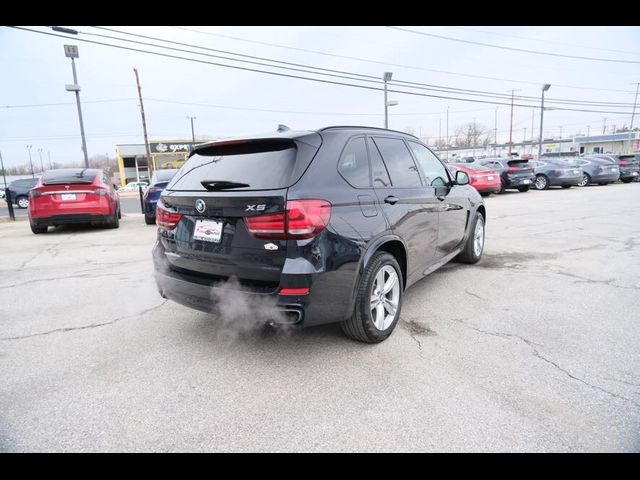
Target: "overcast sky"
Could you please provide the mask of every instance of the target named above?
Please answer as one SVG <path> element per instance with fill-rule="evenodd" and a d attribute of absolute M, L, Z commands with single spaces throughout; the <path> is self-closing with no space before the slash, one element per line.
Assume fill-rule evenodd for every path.
<path fill-rule="evenodd" d="M 509 99 L 498 97 L 512 93 L 535 99 L 516 99 L 516 104 L 539 105 L 541 84 L 550 83 L 547 100 L 577 100 L 593 104 L 546 103 L 550 106 L 610 112 L 545 111 L 544 137 L 585 133 L 589 124 L 591 134 L 630 124 L 636 82 L 640 81 L 640 27 L 404 27 L 412 32 L 380 26 L 328 27 L 108 27 L 113 29 L 194 45 L 189 47 L 172 44 L 163 45 L 190 50 L 199 46 L 231 53 L 198 50 L 203 53 L 265 63 L 271 62 L 230 55 L 234 53 L 304 65 L 286 67 L 299 69 L 320 68 L 349 73 L 326 72 L 341 76 L 370 75 L 372 82 L 322 75 L 263 66 L 103 38 L 91 33 L 157 44 L 161 42 L 83 26 L 65 26 L 84 32 L 66 39 L 5 27 L 0 28 L 0 126 L 0 147 L 6 167 L 28 163 L 27 144 L 31 144 L 34 162 L 39 163 L 38 149 L 42 149 L 43 159 L 61 162 L 83 159 L 74 95 L 63 88 L 72 82 L 71 61 L 64 56 L 63 44 L 78 44 L 80 57 L 76 62 L 89 156 L 115 153 L 115 144 L 144 142 L 133 67 L 139 70 L 150 139 L 190 139 L 191 131 L 188 116 L 194 116 L 196 138 L 213 138 L 274 131 L 280 123 L 295 129 L 311 129 L 331 125 L 384 125 L 384 104 L 382 91 L 316 82 L 158 56 L 81 42 L 87 40 L 120 45 L 206 61 L 377 88 L 384 71 L 393 71 L 392 90 L 505 103 L 498 106 L 498 141 L 509 140 Z M 493 130 L 496 105 L 390 92 L 389 99 L 399 101 L 399 105 L 390 107 L 389 128 L 412 131 L 418 136 L 431 138 L 446 134 L 446 111 L 449 106 L 449 135 L 453 135 L 457 126 L 474 120 Z M 539 108 L 514 107 L 513 141 L 531 137 L 532 111 L 536 136 L 539 128 Z M 463 89 L 498 94 L 492 97 L 428 90 L 432 88 Z M 396 80 L 423 84 L 419 90 L 396 84 Z M 47 27 L 24 27 L 53 34 Z M 568 58 L 554 55 L 586 57 L 590 59 Z M 551 53 L 546 55 L 509 49 Z"/>

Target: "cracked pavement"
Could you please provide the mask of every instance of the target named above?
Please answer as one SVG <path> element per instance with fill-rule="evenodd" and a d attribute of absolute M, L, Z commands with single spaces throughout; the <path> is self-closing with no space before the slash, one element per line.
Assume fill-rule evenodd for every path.
<path fill-rule="evenodd" d="M 488 214 L 485 258 L 475 266 L 450 263 L 407 290 L 398 327 L 388 340 L 372 347 L 347 340 L 336 325 L 290 331 L 235 332 L 221 326 L 215 317 L 162 300 L 155 290 L 150 252 L 156 229 L 145 225 L 141 215 L 125 214 L 119 230 L 61 229 L 46 235 L 32 235 L 26 222 L 0 223 L 0 406 L 0 451 L 535 451 L 640 451 L 640 318 L 638 305 L 640 278 L 640 183 L 525 192 L 511 192 L 486 199 Z"/>

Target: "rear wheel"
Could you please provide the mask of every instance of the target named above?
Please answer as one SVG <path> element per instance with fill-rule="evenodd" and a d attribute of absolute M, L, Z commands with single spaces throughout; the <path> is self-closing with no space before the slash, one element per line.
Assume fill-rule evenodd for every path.
<path fill-rule="evenodd" d="M 484 239 L 485 233 L 484 222 L 484 218 L 480 213 L 476 213 L 475 219 L 472 225 L 470 234 L 461 253 L 455 258 L 461 262 L 471 264 L 477 263 L 480 259 L 482 255 L 484 247 Z"/>
<path fill-rule="evenodd" d="M 16 204 L 19 208 L 24 209 L 28 208 L 29 202 L 28 197 L 24 196 L 18 196 L 15 201 Z"/>
<path fill-rule="evenodd" d="M 148 225 L 154 225 L 155 223 L 155 216 L 149 216 L 149 215 L 145 213 L 144 215 L 145 223 Z"/>
<path fill-rule="evenodd" d="M 591 182 L 591 178 L 587 173 L 583 173 L 582 179 L 578 185 L 578 186 L 583 187 L 588 186 Z"/>
<path fill-rule="evenodd" d="M 378 343 L 384 340 L 392 333 L 399 319 L 402 302 L 403 288 L 403 282 L 401 270 L 394 256 L 386 252 L 376 252 L 372 258 L 366 268 L 359 285 L 355 308 L 351 317 L 341 323 L 342 330 L 349 337 L 355 340 L 367 343 Z"/>
<path fill-rule="evenodd" d="M 112 228 L 114 229 L 119 228 L 119 220 L 120 216 L 119 216 L 117 211 L 116 211 L 107 224 L 107 228 Z"/>
<path fill-rule="evenodd" d="M 539 190 L 545 190 L 549 188 L 549 182 L 548 178 L 544 175 L 541 174 L 536 176 L 535 184 L 534 184 L 536 189 Z"/>
<path fill-rule="evenodd" d="M 521 186 L 517 187 L 518 191 L 521 192 L 525 192 L 529 191 L 530 187 L 530 186 L 526 185 L 528 186 Z"/>
<path fill-rule="evenodd" d="M 30 226 L 32 233 L 37 234 L 47 233 L 48 227 L 46 226 L 39 226 L 30 221 Z"/>
<path fill-rule="evenodd" d="M 563 185 L 562 188 L 564 189 L 568 189 L 572 187 L 572 185 Z"/>
<path fill-rule="evenodd" d="M 496 193 L 501 194 L 505 193 L 506 187 L 503 181 L 501 181 L 500 190 Z"/>
<path fill-rule="evenodd" d="M 480 195 L 483 197 L 487 197 L 491 195 L 491 192 L 480 192 Z"/>

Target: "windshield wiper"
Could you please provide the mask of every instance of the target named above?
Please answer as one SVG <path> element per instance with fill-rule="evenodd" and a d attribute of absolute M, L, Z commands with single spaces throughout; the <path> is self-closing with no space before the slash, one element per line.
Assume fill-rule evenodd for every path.
<path fill-rule="evenodd" d="M 246 183 L 230 181 L 218 180 L 204 180 L 200 182 L 207 190 L 213 191 L 220 190 L 237 188 L 250 187 L 250 185 Z"/>

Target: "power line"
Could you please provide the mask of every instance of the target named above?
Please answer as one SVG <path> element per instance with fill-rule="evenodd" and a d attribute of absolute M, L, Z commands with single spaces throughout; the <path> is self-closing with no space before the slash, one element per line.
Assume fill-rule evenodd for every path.
<path fill-rule="evenodd" d="M 167 43 L 223 53 L 289 65 L 328 72 L 338 73 L 355 77 L 362 77 L 368 81 L 380 84 L 379 78 L 375 76 L 352 72 L 322 68 L 303 64 L 288 62 L 262 57 L 240 54 L 224 50 L 214 49 L 198 45 L 190 44 L 144 35 L 103 27 L 94 26 L 94 28 Z M 447 93 L 492 97 L 493 98 L 509 99 L 511 97 L 502 93 L 477 90 L 456 88 L 424 83 L 398 80 L 392 83 L 405 85 L 410 88 L 421 88 L 425 90 Z M 631 107 L 632 103 L 614 102 L 586 101 L 575 99 L 556 99 L 548 98 L 548 103 L 573 104 L 597 107 L 601 106 L 622 107 L 627 106 Z M 116 37 L 88 32 L 78 32 L 84 34 L 124 41 L 189 53 L 203 54 L 182 49 L 177 49 Z M 519 95 L 514 98 L 533 101 L 537 103 L 539 97 Z M 289 68 L 249 61 L 246 63 L 254 63 L 265 66 L 289 69 Z M 294 68 L 290 70 L 316 74 L 316 72 Z M 241 61 L 233 58 L 211 55 L 216 58 L 221 58 L 233 61 Z M 319 74 L 351 79 L 353 78 L 321 73 Z"/>
<path fill-rule="evenodd" d="M 63 102 L 61 103 L 54 103 L 32 104 L 8 105 L 0 105 L 0 108 L 8 108 L 6 109 L 15 108 L 29 108 L 34 107 L 53 106 L 57 106 L 76 105 L 76 102 Z M 88 103 L 104 103 L 121 102 L 126 101 L 137 100 L 134 98 L 123 98 L 121 99 L 116 99 L 94 100 L 83 100 L 83 104 Z"/>
<path fill-rule="evenodd" d="M 566 58 L 606 62 L 633 64 L 640 64 L 640 61 L 630 60 L 624 60 L 600 58 L 570 55 L 539 51 L 496 45 L 473 41 L 460 39 L 446 36 L 428 33 L 400 27 L 390 26 L 386 28 L 437 38 L 453 41 L 489 47 L 513 51 L 542 55 Z"/>
<path fill-rule="evenodd" d="M 332 57 L 352 60 L 362 62 L 388 66 L 395 66 L 404 68 L 465 77 L 526 84 L 539 86 L 543 82 L 509 79 L 456 72 L 421 67 L 413 65 L 402 64 L 372 60 L 358 57 L 335 54 L 316 50 L 306 49 L 278 44 L 254 40 L 222 34 L 210 32 L 205 32 L 198 30 L 181 27 L 168 27 L 175 29 L 187 31 L 204 35 L 214 36 L 224 38 L 251 43 L 298 51 Z M 556 87 L 575 89 L 601 91 L 609 91 L 623 93 L 630 93 L 626 90 L 578 86 L 561 84 L 555 84 Z"/>
<path fill-rule="evenodd" d="M 334 85 L 351 87 L 382 92 L 383 88 L 315 78 L 305 77 L 303 76 L 238 66 L 169 54 L 102 42 L 95 41 L 77 38 L 76 41 L 105 46 L 163 57 L 229 68 L 239 70 L 261 73 L 288 78 L 298 79 Z M 509 103 L 484 100 L 472 99 L 404 91 L 406 90 L 393 90 L 389 89 L 388 92 L 422 97 L 448 99 L 451 100 L 498 105 L 509 105 Z M 45 32 L 22 27 L 17 27 L 13 26 L 12 28 L 33 33 L 62 38 L 69 38 L 68 36 Z M 614 112 L 598 110 L 577 109 L 573 109 L 558 107 L 553 108 L 557 110 L 583 112 L 623 114 L 627 112 Z M 535 105 L 515 104 L 515 106 L 531 108 L 540 108 Z M 350 80 L 362 81 L 354 78 Z M 156 46 L 159 48 L 168 48 L 166 47 Z"/>
<path fill-rule="evenodd" d="M 581 48 L 596 50 L 605 51 L 635 55 L 640 55 L 637 51 L 634 52 L 604 48 L 582 45 L 574 44 L 566 42 L 562 42 L 522 36 L 493 32 L 477 29 L 466 27 L 450 27 L 448 28 L 454 28 L 463 30 L 472 31 L 494 35 L 519 39 L 528 40 L 553 44 L 563 45 Z"/>

